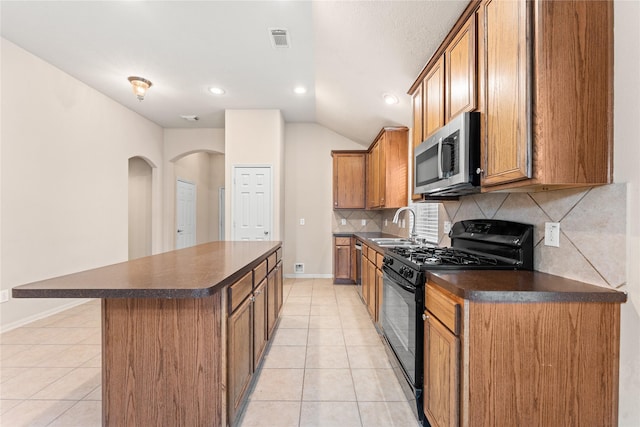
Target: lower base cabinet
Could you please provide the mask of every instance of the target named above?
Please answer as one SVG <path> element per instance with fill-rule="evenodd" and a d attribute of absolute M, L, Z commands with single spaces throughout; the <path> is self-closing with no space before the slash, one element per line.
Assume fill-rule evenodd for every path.
<path fill-rule="evenodd" d="M 227 350 L 227 425 L 233 425 L 238 412 L 242 405 L 254 373 L 262 358 L 268 341 L 272 337 L 282 305 L 283 291 L 283 275 L 281 257 L 282 251 L 278 249 L 251 272 L 235 283 L 228 287 Z"/>
<path fill-rule="evenodd" d="M 424 412 L 431 426 L 617 426 L 620 303 L 567 301 L 529 302 L 494 302 L 465 300 L 445 291 L 429 281 L 426 287 L 426 298 L 424 350 Z"/>

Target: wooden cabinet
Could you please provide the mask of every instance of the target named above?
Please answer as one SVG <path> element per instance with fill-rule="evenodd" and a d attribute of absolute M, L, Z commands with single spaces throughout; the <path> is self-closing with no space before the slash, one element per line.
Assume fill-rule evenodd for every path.
<path fill-rule="evenodd" d="M 340 237 L 336 236 L 334 239 L 334 283 L 355 283 L 354 269 L 353 267 L 356 261 L 355 258 L 355 243 L 352 237 Z"/>
<path fill-rule="evenodd" d="M 379 253 L 371 247 L 363 245 L 362 285 L 363 300 L 367 307 L 369 313 L 374 322 L 378 322 L 379 319 L 380 307 L 382 303 L 382 264 L 383 254 Z"/>
<path fill-rule="evenodd" d="M 482 49 L 479 67 L 481 84 L 481 105 L 483 134 L 481 163 L 483 172 L 482 181 L 483 191 L 515 189 L 531 191 L 612 183 L 612 163 L 613 23 L 613 2 L 579 1 L 574 2 L 530 1 L 505 2 L 494 0 L 484 0 L 478 12 L 479 28 Z"/>
<path fill-rule="evenodd" d="M 583 425 L 616 426 L 617 422 L 620 304 L 607 302 L 554 301 L 542 302 L 518 302 L 500 299 L 500 302 L 466 300 L 453 295 L 429 280 L 426 287 L 426 300 L 424 347 L 424 412 L 431 426 L 544 425 Z"/>
<path fill-rule="evenodd" d="M 253 335 L 254 339 L 253 350 L 253 367 L 257 366 L 263 354 L 267 340 L 267 300 L 268 296 L 267 289 L 267 278 L 265 277 L 258 286 L 254 289 L 252 298 L 251 299 L 253 303 Z"/>
<path fill-rule="evenodd" d="M 267 285 L 268 289 L 267 296 L 267 338 L 270 339 L 272 337 L 276 323 L 278 317 L 282 306 L 283 290 L 283 278 L 282 263 L 280 260 L 267 275 Z"/>
<path fill-rule="evenodd" d="M 365 176 L 366 152 L 362 151 L 332 151 L 333 163 L 333 209 L 363 209 L 366 207 L 365 200 Z"/>
<path fill-rule="evenodd" d="M 423 135 L 427 137 L 445 124 L 445 75 L 444 56 L 441 56 L 428 72 L 423 83 L 424 97 L 423 124 L 424 128 Z"/>
<path fill-rule="evenodd" d="M 371 209 L 388 208 L 395 208 L 406 206 L 408 201 L 408 127 L 388 127 L 382 129 L 370 147 L 367 156 L 367 208 Z"/>
<path fill-rule="evenodd" d="M 426 290 L 427 310 L 424 314 L 424 392 L 423 406 L 424 412 L 432 426 L 459 426 L 460 372 L 460 340 L 456 334 L 460 320 L 459 301 L 429 285 Z M 448 327 L 443 322 L 447 323 Z"/>
<path fill-rule="evenodd" d="M 413 193 L 415 186 L 415 165 L 414 150 L 423 140 L 424 135 L 423 132 L 423 88 L 420 84 L 412 95 L 413 124 L 412 135 L 409 151 L 409 156 L 411 163 L 410 188 L 411 198 L 413 201 L 422 199 L 422 195 L 418 193 Z"/>
<path fill-rule="evenodd" d="M 228 425 L 232 425 L 238 410 L 242 403 L 254 372 L 263 357 L 267 342 L 271 338 L 282 304 L 282 288 L 281 249 L 278 249 L 239 280 L 228 287 L 227 350 L 227 380 L 228 384 L 227 401 L 227 413 Z"/>
<path fill-rule="evenodd" d="M 444 54 L 445 62 L 445 124 L 462 112 L 472 111 L 476 109 L 476 81 L 477 77 L 476 70 L 476 16 L 472 14 L 447 47 Z"/>
<path fill-rule="evenodd" d="M 230 421 L 234 419 L 236 413 L 240 406 L 253 372 L 253 304 L 250 298 L 246 298 L 239 306 L 229 317 L 227 321 L 228 329 L 228 363 L 227 367 L 228 383 L 228 392 L 227 396 L 228 408 L 228 417 Z"/>

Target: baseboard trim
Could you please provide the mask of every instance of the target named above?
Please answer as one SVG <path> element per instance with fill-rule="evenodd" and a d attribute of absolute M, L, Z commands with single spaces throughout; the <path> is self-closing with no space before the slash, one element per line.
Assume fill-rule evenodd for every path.
<path fill-rule="evenodd" d="M 331 279 L 333 278 L 333 274 L 285 274 L 284 277 L 287 278 L 294 278 L 309 279 L 318 278 L 327 279 Z"/>
<path fill-rule="evenodd" d="M 85 303 L 91 301 L 91 299 L 81 299 L 77 300 L 74 300 L 66 304 L 36 314 L 14 322 L 4 325 L 0 326 L 0 333 L 8 332 L 8 331 L 24 326 L 28 324 L 55 314 L 65 311 L 69 309 Z"/>

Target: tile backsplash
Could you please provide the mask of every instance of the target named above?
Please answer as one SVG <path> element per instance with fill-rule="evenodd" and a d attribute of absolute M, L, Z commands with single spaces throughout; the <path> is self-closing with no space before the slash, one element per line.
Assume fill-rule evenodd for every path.
<path fill-rule="evenodd" d="M 534 225 L 534 260 L 535 270 L 606 287 L 619 288 L 625 285 L 626 251 L 626 184 L 613 184 L 599 187 L 531 193 L 487 193 L 463 197 L 456 201 L 445 202 L 440 205 L 439 214 L 440 246 L 450 246 L 450 239 L 442 232 L 444 221 L 456 222 L 461 220 L 483 218 L 509 220 Z M 545 222 L 560 222 L 560 247 L 544 246 L 544 234 Z"/>
<path fill-rule="evenodd" d="M 439 213 L 440 246 L 450 246 L 450 240 L 444 232 L 444 221 L 456 222 L 467 219 L 499 219 L 534 224 L 534 264 L 536 270 L 605 287 L 620 288 L 626 284 L 626 249 L 626 184 L 613 184 L 598 187 L 531 193 L 486 193 L 462 197 L 457 201 L 448 201 L 440 204 Z M 405 216 L 407 229 L 392 223 L 395 208 L 381 211 L 347 210 L 334 211 L 332 232 L 382 232 L 403 236 L 408 236 L 408 218 Z M 560 247 L 544 246 L 544 234 L 545 222 L 560 222 Z M 344 217 L 346 224 L 340 223 Z M 364 218 L 366 225 L 361 225 Z"/>

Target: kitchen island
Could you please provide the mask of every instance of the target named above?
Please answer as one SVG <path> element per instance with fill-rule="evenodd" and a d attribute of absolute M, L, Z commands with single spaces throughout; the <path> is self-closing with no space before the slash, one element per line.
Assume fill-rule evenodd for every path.
<path fill-rule="evenodd" d="M 240 242 L 220 241 L 169 252 L 16 287 L 12 290 L 13 298 L 102 298 L 102 425 L 197 425 L 218 426 L 227 425 L 227 347 L 227 316 L 231 309 L 227 302 L 241 295 L 244 299 L 252 301 L 252 290 L 268 279 L 267 272 L 274 271 L 281 255 L 281 242 Z M 281 293 L 276 290 L 271 297 L 276 300 Z M 253 334 L 251 328 L 244 333 Z"/>

